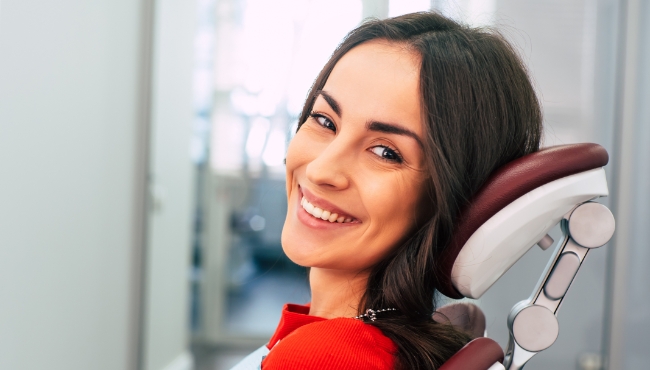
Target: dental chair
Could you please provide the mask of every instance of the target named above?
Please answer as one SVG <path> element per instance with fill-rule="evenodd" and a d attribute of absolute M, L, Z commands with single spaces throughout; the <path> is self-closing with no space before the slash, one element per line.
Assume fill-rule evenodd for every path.
<path fill-rule="evenodd" d="M 609 209 L 594 200 L 609 195 L 604 167 L 608 162 L 608 154 L 604 148 L 596 144 L 573 144 L 546 148 L 518 159 L 497 170 L 482 187 L 459 217 L 451 244 L 440 259 L 440 292 L 451 298 L 479 298 L 515 263 L 535 244 L 545 250 L 556 245 L 548 263 L 530 297 L 516 304 L 508 315 L 509 342 L 505 353 L 495 341 L 478 335 L 443 365 L 440 370 L 520 370 L 536 354 L 550 347 L 560 333 L 556 316 L 569 289 L 588 252 L 607 243 L 614 233 L 615 221 Z M 557 244 L 547 233 L 560 222 L 563 238 Z M 453 316 L 459 306 L 448 310 L 447 316 Z"/>

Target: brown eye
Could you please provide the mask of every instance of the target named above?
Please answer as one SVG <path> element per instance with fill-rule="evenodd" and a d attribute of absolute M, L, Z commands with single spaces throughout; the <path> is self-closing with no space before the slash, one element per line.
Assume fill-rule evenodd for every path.
<path fill-rule="evenodd" d="M 315 113 L 311 113 L 310 116 L 320 125 L 332 131 L 336 132 L 336 127 L 333 123 L 333 122 L 323 115 Z"/>
<path fill-rule="evenodd" d="M 402 159 L 400 155 L 394 150 L 386 146 L 380 146 L 376 146 L 371 148 L 372 152 L 384 160 L 397 163 L 402 163 Z"/>

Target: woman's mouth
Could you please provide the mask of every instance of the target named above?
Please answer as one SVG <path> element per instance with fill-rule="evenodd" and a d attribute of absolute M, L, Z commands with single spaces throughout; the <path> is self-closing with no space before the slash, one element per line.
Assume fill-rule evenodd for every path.
<path fill-rule="evenodd" d="M 333 223 L 349 223 L 353 221 L 353 219 L 349 217 L 346 218 L 344 215 L 340 215 L 331 211 L 322 209 L 313 205 L 303 196 L 300 203 L 302 207 L 307 213 L 316 218 Z"/>
<path fill-rule="evenodd" d="M 335 205 L 321 198 L 319 198 L 309 191 L 299 186 L 300 206 L 305 212 L 299 212 L 300 218 L 309 225 L 316 228 L 323 227 L 327 227 L 327 225 L 349 225 L 362 223 L 358 219 L 340 209 Z"/>

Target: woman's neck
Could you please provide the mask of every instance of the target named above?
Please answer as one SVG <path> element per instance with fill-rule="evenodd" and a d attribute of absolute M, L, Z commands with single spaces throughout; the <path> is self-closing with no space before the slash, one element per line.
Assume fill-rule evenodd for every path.
<path fill-rule="evenodd" d="M 309 277 L 311 290 L 311 296 L 310 315 L 327 318 L 346 317 L 353 317 L 358 315 L 358 305 L 365 291 L 368 277 L 368 273 L 356 273 L 352 274 L 336 270 L 316 268 L 311 268 Z"/>

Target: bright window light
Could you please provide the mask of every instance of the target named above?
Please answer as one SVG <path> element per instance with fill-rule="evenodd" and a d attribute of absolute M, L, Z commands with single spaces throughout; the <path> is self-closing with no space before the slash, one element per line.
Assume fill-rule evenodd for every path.
<path fill-rule="evenodd" d="M 421 11 L 425 11 L 430 9 L 430 0 L 391 0 L 389 3 L 389 17 L 393 17 L 405 14 L 410 13 Z"/>
<path fill-rule="evenodd" d="M 267 134 L 269 130 L 270 124 L 269 120 L 262 117 L 258 117 L 251 122 L 251 126 L 247 140 L 246 145 L 246 153 L 249 158 L 259 158 L 261 155 L 267 138 Z"/>
<path fill-rule="evenodd" d="M 305 19 L 301 26 L 301 31 L 293 58 L 290 62 L 291 66 L 287 96 L 287 111 L 295 117 L 299 114 L 309 89 L 320 71 L 345 35 L 360 23 L 362 15 L 362 5 L 360 0 L 317 0 L 311 2 L 306 10 Z"/>
<path fill-rule="evenodd" d="M 285 156 L 286 140 L 286 136 L 283 130 L 277 129 L 273 129 L 270 134 L 265 148 L 263 153 L 262 158 L 264 162 L 267 166 L 272 167 L 279 166 L 283 164 Z"/>
<path fill-rule="evenodd" d="M 494 24 L 494 17 L 496 9 L 496 0 L 463 0 L 461 1 L 449 1 L 441 2 L 437 8 L 446 16 L 474 27 L 489 26 Z"/>

